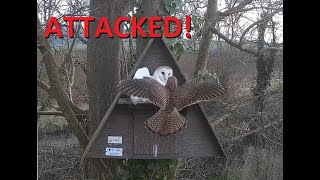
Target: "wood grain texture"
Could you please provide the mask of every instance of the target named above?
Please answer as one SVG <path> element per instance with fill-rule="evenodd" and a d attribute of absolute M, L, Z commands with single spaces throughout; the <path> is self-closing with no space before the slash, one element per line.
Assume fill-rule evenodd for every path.
<path fill-rule="evenodd" d="M 184 109 L 187 113 L 186 117 L 188 124 L 181 135 L 178 140 L 178 151 L 179 157 L 199 157 L 220 156 L 224 156 L 224 154 L 219 143 L 208 122 L 198 104 L 196 104 Z"/>
<path fill-rule="evenodd" d="M 202 111 L 198 105 L 191 106 L 179 112 L 188 120 L 188 126 L 182 130 L 176 135 L 171 135 L 167 137 L 161 136 L 148 132 L 144 127 L 144 121 L 153 115 L 158 109 L 157 107 L 151 104 L 143 104 L 136 106 L 125 104 L 118 104 L 109 118 L 108 122 L 102 130 L 92 148 L 87 155 L 88 158 L 118 158 L 141 159 L 165 159 L 176 158 L 201 157 L 224 156 L 223 152 Z M 123 157 L 111 157 L 105 155 L 106 147 L 123 147 Z M 122 145 L 116 145 L 108 144 L 107 139 L 108 135 L 117 136 L 122 136 L 123 141 Z M 155 158 L 153 148 L 156 143 L 157 145 L 157 155 Z"/>
<path fill-rule="evenodd" d="M 88 152 L 87 157 L 92 158 L 111 158 L 105 155 L 107 147 L 123 147 L 123 157 L 111 157 L 114 158 L 132 158 L 133 146 L 133 119 L 132 112 L 131 108 L 127 105 L 116 105 L 113 111 L 109 117 L 108 122 L 104 126 L 101 131 L 92 147 Z M 122 144 L 120 145 L 108 144 L 107 140 L 109 136 L 122 136 Z"/>
<path fill-rule="evenodd" d="M 151 134 L 153 133 L 147 131 L 144 126 L 144 122 L 148 119 L 155 113 L 160 109 L 153 105 L 137 105 L 133 112 L 134 114 L 134 156 L 139 154 L 141 158 L 143 154 L 146 157 L 150 157 L 155 156 L 153 148 L 154 148 L 155 144 L 157 148 L 157 156 L 162 155 L 162 156 L 169 155 L 177 155 L 177 145 L 176 136 L 166 136 L 168 137 L 161 136 L 157 134 Z"/>

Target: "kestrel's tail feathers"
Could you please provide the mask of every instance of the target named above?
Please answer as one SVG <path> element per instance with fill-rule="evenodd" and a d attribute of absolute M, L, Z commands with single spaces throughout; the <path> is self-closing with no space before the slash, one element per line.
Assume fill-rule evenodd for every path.
<path fill-rule="evenodd" d="M 160 110 L 145 122 L 145 128 L 152 132 L 153 133 L 157 133 L 164 136 L 172 134 L 176 134 L 179 131 L 184 127 L 186 127 L 186 121 L 184 117 L 176 110 L 173 111 L 168 113 L 169 112 L 165 112 L 162 110 Z"/>

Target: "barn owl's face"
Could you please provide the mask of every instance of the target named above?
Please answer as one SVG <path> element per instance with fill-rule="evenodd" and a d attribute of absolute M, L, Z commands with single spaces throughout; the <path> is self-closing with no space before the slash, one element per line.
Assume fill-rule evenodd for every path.
<path fill-rule="evenodd" d="M 170 67 L 166 66 L 160 66 L 160 67 L 156 69 L 153 76 L 154 76 L 159 79 L 164 83 L 166 83 L 169 77 L 171 77 L 173 75 L 173 71 Z"/>

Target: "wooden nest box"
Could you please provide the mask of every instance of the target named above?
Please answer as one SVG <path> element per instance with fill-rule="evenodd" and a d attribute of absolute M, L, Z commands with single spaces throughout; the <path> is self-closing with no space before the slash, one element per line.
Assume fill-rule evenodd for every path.
<path fill-rule="evenodd" d="M 153 134 L 147 131 L 144 126 L 144 122 L 158 111 L 159 108 L 150 103 L 133 105 L 130 101 L 129 97 L 122 95 L 119 93 L 100 124 L 89 143 L 84 153 L 84 158 L 106 158 L 141 159 L 165 159 L 176 158 L 199 157 L 205 157 L 220 156 L 225 157 L 225 154 L 208 121 L 201 108 L 198 104 L 187 107 L 180 112 L 187 120 L 187 127 L 183 129 L 175 135 L 161 136 L 157 134 Z M 173 70 L 173 74 L 178 80 L 179 86 L 186 81 L 186 80 L 177 64 L 173 55 L 162 38 L 151 39 L 145 48 L 131 72 L 129 77 L 132 78 L 137 69 L 143 67 L 147 67 L 152 74 L 158 66 L 170 66 Z"/>

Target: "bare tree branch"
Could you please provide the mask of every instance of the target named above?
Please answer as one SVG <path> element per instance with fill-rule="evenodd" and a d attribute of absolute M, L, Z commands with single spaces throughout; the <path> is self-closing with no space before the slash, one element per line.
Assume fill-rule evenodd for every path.
<path fill-rule="evenodd" d="M 51 87 L 50 87 L 44 83 L 41 83 L 40 79 L 38 82 L 39 86 L 51 93 L 52 93 L 53 97 L 58 101 L 59 106 L 64 113 L 68 122 L 68 123 L 74 131 L 80 142 L 81 146 L 85 147 L 85 146 L 88 142 L 89 139 L 84 130 L 79 124 L 77 119 L 63 90 L 54 60 L 54 57 L 51 51 L 50 52 L 51 47 L 47 39 L 45 39 L 43 35 L 43 31 L 40 23 L 38 18 L 37 29 L 37 39 L 41 44 L 42 45 L 38 47 L 43 55 L 44 53 L 44 60 L 45 66 L 50 84 L 51 84 Z"/>
<path fill-rule="evenodd" d="M 253 23 L 244 30 L 240 38 L 240 40 L 239 44 L 241 44 L 242 46 L 244 39 L 245 35 L 247 34 L 249 30 L 261 22 L 269 18 L 270 18 L 277 13 L 283 10 L 283 8 L 280 8 L 271 13 L 265 16 L 259 20 Z"/>
<path fill-rule="evenodd" d="M 78 36 L 75 36 L 73 39 L 71 46 L 66 57 L 65 58 L 65 59 L 61 66 L 62 67 L 69 61 L 71 60 L 71 54 L 74 48 L 74 46 Z M 80 28 L 81 24 L 78 24 L 76 32 L 76 34 L 79 34 L 80 30 Z"/>
<path fill-rule="evenodd" d="M 282 48 L 274 47 L 269 47 L 265 48 L 258 52 L 261 53 L 269 50 L 282 51 L 284 50 Z"/>
<path fill-rule="evenodd" d="M 229 141 L 230 142 L 234 142 L 244 138 L 245 137 L 246 137 L 252 134 L 257 133 L 270 127 L 279 123 L 283 121 L 283 119 L 279 119 L 281 120 L 275 121 L 266 125 L 262 127 L 247 133 L 241 135 L 234 138 Z"/>
<path fill-rule="evenodd" d="M 251 54 L 255 56 L 258 56 L 258 53 L 256 51 L 244 48 L 239 44 L 234 42 L 227 37 L 221 33 L 215 28 L 211 28 L 212 32 L 215 33 L 219 37 L 225 41 L 232 46 L 239 49 L 240 50 Z"/>
<path fill-rule="evenodd" d="M 231 114 L 230 113 L 226 113 L 228 114 L 225 114 L 221 117 L 213 122 L 212 125 L 214 127 L 221 123 L 222 122 L 228 119 Z"/>
<path fill-rule="evenodd" d="M 48 102 L 47 102 L 50 98 L 51 100 L 51 98 L 50 94 L 48 98 L 47 101 L 42 101 L 44 100 L 38 99 L 37 100 L 41 102 L 47 106 L 49 106 L 54 109 L 58 111 L 60 111 L 59 107 L 57 107 Z M 40 108 L 39 111 L 42 111 L 40 109 L 42 108 Z"/>
<path fill-rule="evenodd" d="M 82 115 L 86 118 L 88 118 L 88 110 L 86 109 L 87 110 L 83 110 L 76 105 L 68 99 L 68 101 L 71 107 L 77 115 L 78 114 L 84 114 Z M 45 83 L 42 81 L 38 79 L 37 80 L 37 85 L 44 90 L 53 97 L 55 97 L 51 91 L 50 87 Z"/>
<path fill-rule="evenodd" d="M 232 15 L 237 13 L 251 11 L 251 10 L 260 9 L 265 9 L 276 10 L 279 8 L 269 7 L 253 7 L 249 8 L 237 9 L 228 13 L 222 12 L 219 13 L 220 16 L 223 17 Z"/>
<path fill-rule="evenodd" d="M 60 111 L 38 111 L 37 114 L 40 115 L 51 115 L 60 116 L 64 116 L 64 114 Z"/>
<path fill-rule="evenodd" d="M 245 0 L 243 1 L 236 6 L 223 12 L 220 12 L 219 14 L 219 18 L 218 16 L 217 21 L 221 20 L 228 16 L 239 12 L 243 12 L 244 11 L 243 9 L 246 5 L 250 4 L 253 0 Z M 209 20 L 211 21 L 214 19 Z M 247 9 L 250 10 L 252 9 Z"/>
<path fill-rule="evenodd" d="M 188 48 L 193 45 L 198 38 L 210 29 L 210 27 L 218 21 L 219 21 L 232 14 L 238 13 L 239 12 L 243 12 L 242 9 L 245 6 L 251 3 L 254 0 L 245 0 L 242 2 L 237 6 L 233 8 L 227 10 L 223 12 L 217 12 L 217 15 L 211 17 L 206 20 L 209 22 L 207 26 L 204 26 L 202 27 L 197 31 L 193 34 L 192 38 L 193 38 L 191 42 L 189 43 L 190 45 Z M 249 10 L 251 9 L 246 9 Z"/>
<path fill-rule="evenodd" d="M 75 37 L 79 39 L 83 44 L 87 45 L 88 41 L 88 40 L 81 36 L 80 33 L 81 32 L 76 32 L 75 35 Z M 81 28 L 82 29 L 83 29 L 82 25 Z"/>
<path fill-rule="evenodd" d="M 42 81 L 38 79 L 37 80 L 37 85 L 44 90 L 49 94 L 51 94 L 51 93 L 50 90 L 51 92 L 49 85 L 48 85 Z"/>
<path fill-rule="evenodd" d="M 80 124 L 73 110 L 72 109 L 68 99 L 64 91 L 63 90 L 56 65 L 54 61 L 54 57 L 51 51 L 51 47 L 47 39 L 45 39 L 43 35 L 44 33 L 39 20 L 37 17 L 37 40 L 41 45 L 38 47 L 44 56 L 44 62 L 49 81 L 50 85 L 50 92 L 52 92 L 53 96 L 57 101 L 70 127 L 75 134 L 80 143 L 81 147 L 85 148 L 89 141 L 89 138 L 86 133 L 84 129 Z M 107 168 L 101 159 L 92 159 L 91 161 L 96 167 L 100 172 L 107 172 L 108 177 L 113 175 L 109 168 Z M 48 88 L 41 83 L 40 83 L 43 87 Z"/>
<path fill-rule="evenodd" d="M 49 116 L 47 115 L 56 116 L 64 116 L 64 117 L 66 116 L 62 113 L 64 112 L 58 111 L 37 111 L 37 115 L 45 115 Z M 82 116 L 84 115 L 80 114 L 75 114 L 77 118 L 84 118 Z"/>

